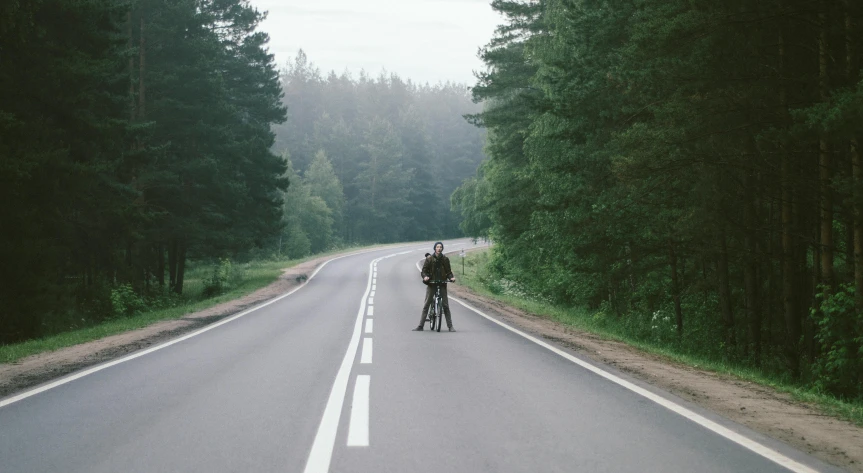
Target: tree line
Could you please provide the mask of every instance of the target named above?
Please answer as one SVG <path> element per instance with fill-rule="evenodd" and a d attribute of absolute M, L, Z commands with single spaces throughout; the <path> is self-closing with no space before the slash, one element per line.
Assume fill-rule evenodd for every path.
<path fill-rule="evenodd" d="M 483 160 L 484 132 L 464 122 L 461 115 L 479 111 L 466 86 L 458 84 L 417 85 L 394 74 L 328 74 L 325 78 L 301 51 L 296 60 L 279 70 L 267 48 L 268 36 L 257 28 L 265 16 L 247 0 L 26 0 L 0 6 L 0 184 L 0 329 L 0 343 L 11 343 L 95 323 L 130 311 L 180 303 L 189 265 L 251 258 L 298 257 L 347 245 L 460 236 L 459 217 L 449 209 L 449 195 Z"/>
<path fill-rule="evenodd" d="M 484 156 L 485 132 L 464 121 L 462 115 L 479 112 L 480 107 L 472 102 L 468 86 L 452 83 L 418 85 L 386 71 L 373 78 L 362 70 L 356 79 L 348 72 L 322 74 L 301 49 L 282 73 L 283 103 L 288 109 L 288 120 L 274 127 L 277 139 L 273 149 L 290 160 L 292 183 L 286 194 L 284 231 L 274 243 L 293 258 L 347 243 L 379 243 L 422 240 L 458 236 L 460 216 L 450 209 L 450 194 L 467 178 L 473 175 Z"/>
<path fill-rule="evenodd" d="M 274 140 L 271 124 L 285 121 L 278 72 L 267 49 L 268 36 L 256 29 L 265 16 L 245 0 L 46 0 L 6 2 L 0 10 L 0 220 L 0 344 L 44 335 L 58 321 L 102 318 L 110 314 L 110 289 L 126 283 L 140 294 L 182 293 L 187 260 L 234 254 L 261 243 L 280 231 L 282 195 L 288 184 L 285 161 L 270 151 Z"/>
<path fill-rule="evenodd" d="M 859 143 L 863 122 L 863 83 L 860 78 L 863 4 L 854 1 L 798 0 L 749 1 L 741 0 L 495 0 L 491 5 L 507 19 L 480 54 L 488 67 L 472 92 L 486 106 L 470 120 L 489 130 L 488 161 L 453 195 L 453 204 L 463 215 L 462 229 L 472 236 L 490 236 L 496 243 L 495 268 L 540 296 L 565 304 L 586 304 L 632 328 L 638 336 L 653 337 L 657 330 L 682 349 L 761 368 L 849 399 L 863 397 L 863 175 Z"/>

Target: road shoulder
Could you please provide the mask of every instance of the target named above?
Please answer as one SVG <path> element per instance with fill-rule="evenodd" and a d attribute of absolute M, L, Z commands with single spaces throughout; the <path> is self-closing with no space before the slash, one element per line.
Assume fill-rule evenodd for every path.
<path fill-rule="evenodd" d="M 845 421 L 828 416 L 817 407 L 795 400 L 789 395 L 764 386 L 683 365 L 659 356 L 646 353 L 623 343 L 604 339 L 545 318 L 534 315 L 472 292 L 461 286 L 451 286 L 450 293 L 499 320 L 601 363 L 608 365 L 692 403 L 763 434 L 784 442 L 823 461 L 850 471 L 863 473 L 863 429 Z"/>
<path fill-rule="evenodd" d="M 49 352 L 33 355 L 12 363 L 0 364 L 0 399 L 88 367 L 116 359 L 130 353 L 167 341 L 225 318 L 285 293 L 298 286 L 312 274 L 315 269 L 333 256 L 324 256 L 307 261 L 286 269 L 275 282 L 243 297 L 199 311 L 187 314 L 181 318 L 158 322 L 143 328 L 122 333 L 85 343 Z"/>

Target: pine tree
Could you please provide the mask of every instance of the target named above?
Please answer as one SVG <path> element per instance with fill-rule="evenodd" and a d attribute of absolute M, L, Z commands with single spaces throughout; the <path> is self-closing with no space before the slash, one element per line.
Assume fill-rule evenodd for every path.
<path fill-rule="evenodd" d="M 324 151 L 318 151 L 305 173 L 304 182 L 309 188 L 311 195 L 322 199 L 331 213 L 333 222 L 332 226 L 334 235 L 343 235 L 343 213 L 345 205 L 345 199 L 341 183 L 335 173 L 331 163 Z"/>

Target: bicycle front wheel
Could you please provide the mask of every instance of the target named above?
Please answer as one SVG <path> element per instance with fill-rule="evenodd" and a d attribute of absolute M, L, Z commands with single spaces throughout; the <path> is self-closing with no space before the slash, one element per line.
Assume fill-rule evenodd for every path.
<path fill-rule="evenodd" d="M 436 330 L 439 333 L 443 324 L 443 316 L 441 300 L 440 298 L 436 298 L 435 303 L 435 307 L 437 323 Z"/>
<path fill-rule="evenodd" d="M 430 330 L 435 330 L 437 321 L 437 317 L 435 312 L 434 305 L 430 308 L 429 320 L 430 322 Z"/>

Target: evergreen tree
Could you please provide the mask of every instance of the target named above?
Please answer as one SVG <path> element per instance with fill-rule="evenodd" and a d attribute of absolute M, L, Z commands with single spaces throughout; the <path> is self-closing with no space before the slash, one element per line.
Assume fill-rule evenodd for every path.
<path fill-rule="evenodd" d="M 310 185 L 302 179 L 294 169 L 289 158 L 285 155 L 288 165 L 286 177 L 291 183 L 283 198 L 283 228 L 282 232 L 285 254 L 291 258 L 299 258 L 328 249 L 331 243 L 333 222 L 332 213 L 323 198 L 313 193 Z"/>
<path fill-rule="evenodd" d="M 408 193 L 412 173 L 403 166 L 404 148 L 391 123 L 375 117 L 368 125 L 363 147 L 368 157 L 365 162 L 360 163 L 360 173 L 353 179 L 359 192 L 353 206 L 356 217 L 354 225 L 356 235 L 363 241 L 374 241 L 377 237 L 384 241 L 398 241 L 403 238 L 406 226 L 404 211 L 408 204 Z"/>
<path fill-rule="evenodd" d="M 333 221 L 332 226 L 333 229 L 342 229 L 343 225 L 343 212 L 345 204 L 345 199 L 341 183 L 335 173 L 331 163 L 326 154 L 322 151 L 318 151 L 305 174 L 304 182 L 308 185 L 311 195 L 322 199 L 331 213 Z M 338 235 L 342 233 L 334 231 L 333 235 Z"/>
<path fill-rule="evenodd" d="M 641 327 L 646 313 L 673 321 L 674 344 L 706 355 L 760 366 L 766 353 L 785 362 L 787 373 L 845 396 L 860 395 L 860 364 L 845 355 L 860 347 L 861 283 L 860 181 L 858 93 L 861 7 L 855 4 L 788 0 L 770 4 L 737 1 L 650 1 L 620 4 L 597 0 L 494 1 L 492 5 L 508 19 L 481 54 L 489 67 L 472 92 L 485 108 L 471 120 L 489 129 L 489 157 L 474 180 L 468 181 L 453 195 L 453 205 L 464 217 L 463 228 L 473 236 L 490 235 L 495 241 L 496 266 L 534 292 L 566 304 L 585 304 L 626 318 L 628 326 Z M 653 333 L 647 326 L 637 336 Z"/>
<path fill-rule="evenodd" d="M 13 281 L 0 287 L 0 344 L 66 329 L 74 323 L 94 323 L 113 314 L 109 292 L 119 284 L 128 284 L 141 295 L 158 296 L 166 282 L 176 292 L 182 292 L 185 262 L 190 257 L 202 260 L 243 252 L 278 233 L 281 215 L 284 163 L 269 151 L 275 140 L 269 126 L 285 119 L 285 108 L 280 104 L 281 89 L 271 55 L 266 51 L 267 35 L 255 31 L 263 16 L 245 0 L 160 2 L 144 0 L 127 3 L 104 0 L 72 1 L 17 2 L 0 7 L 0 166 L 1 197 L 16 204 L 0 211 L 0 226 L 17 230 L 2 233 L 3 280 Z"/>

